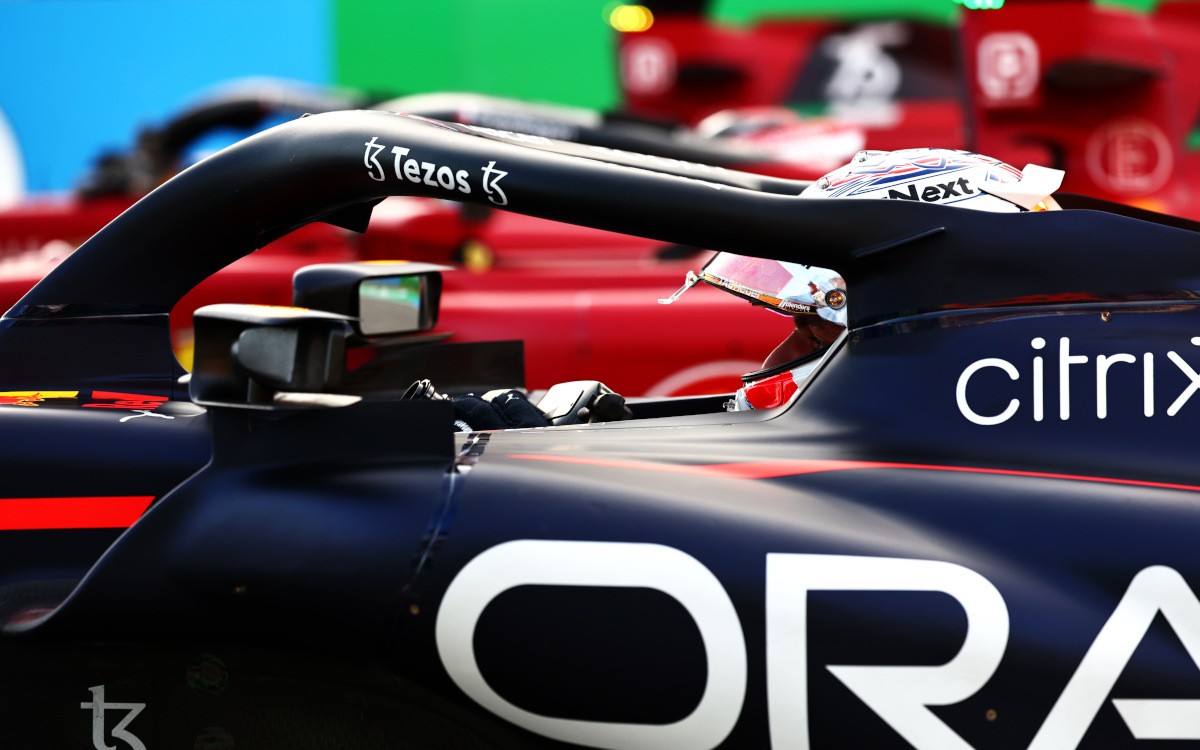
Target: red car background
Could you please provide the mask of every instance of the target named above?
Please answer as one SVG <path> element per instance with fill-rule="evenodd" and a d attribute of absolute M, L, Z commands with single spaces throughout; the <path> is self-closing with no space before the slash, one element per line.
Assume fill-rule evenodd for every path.
<path fill-rule="evenodd" d="M 961 12 L 954 23 L 919 18 L 839 20 L 779 17 L 741 28 L 714 23 L 701 2 L 651 4 L 657 18 L 651 29 L 619 36 L 623 112 L 609 113 L 521 108 L 495 115 L 500 103 L 470 99 L 437 117 L 519 132 L 572 137 L 562 123 L 591 122 L 590 137 L 614 137 L 631 152 L 665 152 L 664 159 L 709 163 L 796 179 L 812 179 L 863 147 L 885 149 L 932 145 L 968 148 L 1020 165 L 1030 162 L 1066 169 L 1064 189 L 1185 216 L 1200 216 L 1192 135 L 1200 104 L 1200 90 L 1186 82 L 1200 57 L 1200 3 L 1161 2 L 1149 13 L 1073 0 L 1010 0 L 999 10 Z M 675 395 L 732 390 L 788 332 L 791 322 L 703 286 L 674 306 L 658 306 L 706 256 L 702 248 L 681 248 L 495 211 L 479 213 L 436 201 L 394 199 L 380 205 L 363 235 L 331 225 L 312 225 L 251 256 L 198 288 L 175 310 L 177 350 L 185 364 L 189 355 L 190 311 L 201 305 L 235 299 L 285 305 L 290 299 L 290 274 L 304 264 L 355 259 L 406 258 L 455 264 L 462 269 L 447 273 L 441 327 L 456 340 L 520 339 L 525 343 L 527 387 L 539 389 L 564 380 L 599 379 L 626 395 Z M 0 214 L 0 305 L 9 306 L 53 264 L 152 186 L 183 166 L 184 144 L 221 117 L 254 127 L 271 114 L 360 106 L 405 107 L 405 103 L 302 98 L 214 103 L 182 115 L 160 130 L 143 132 L 128 153 L 100 162 L 79 193 L 65 200 L 33 202 Z"/>
<path fill-rule="evenodd" d="M 743 26 L 713 24 L 705 2 L 663 2 L 655 24 L 645 32 L 623 34 L 619 40 L 623 98 L 632 113 L 698 123 L 718 109 L 784 106 L 825 121 L 864 128 L 868 148 L 959 147 L 996 157 L 1019 167 L 1031 162 L 1066 170 L 1063 189 L 1186 217 L 1200 217 L 1197 126 L 1200 121 L 1200 90 L 1190 78 L 1200 62 L 1200 4 L 1189 0 L 1164 0 L 1145 10 L 1081 0 L 1011 0 L 977 4 L 995 9 L 965 10 L 949 21 L 918 16 L 853 20 L 795 18 L 784 14 Z"/>

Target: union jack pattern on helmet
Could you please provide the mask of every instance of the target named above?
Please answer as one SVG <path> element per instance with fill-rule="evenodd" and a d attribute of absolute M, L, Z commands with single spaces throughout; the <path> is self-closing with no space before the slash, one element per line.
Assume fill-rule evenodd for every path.
<path fill-rule="evenodd" d="M 933 203 L 1000 212 L 1057 208 L 1050 195 L 1061 183 L 1061 172 L 1031 165 L 1026 167 L 1027 174 L 997 159 L 966 151 L 946 149 L 916 148 L 893 151 L 861 151 L 849 163 L 820 178 L 801 193 L 803 198 L 871 198 Z"/>

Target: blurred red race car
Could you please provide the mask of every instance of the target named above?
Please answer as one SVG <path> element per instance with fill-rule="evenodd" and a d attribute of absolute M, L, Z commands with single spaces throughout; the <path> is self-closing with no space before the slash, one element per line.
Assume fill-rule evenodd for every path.
<path fill-rule="evenodd" d="M 1142 3 L 1149 11 L 1084 0 L 1009 0 L 993 10 L 965 10 L 936 17 L 928 6 L 912 5 L 905 18 L 886 16 L 845 21 L 833 16 L 815 18 L 780 12 L 743 26 L 717 21 L 704 0 L 645 0 L 655 12 L 655 22 L 647 31 L 624 33 L 619 38 L 622 93 L 630 113 L 699 123 L 721 109 L 784 106 L 835 122 L 863 128 L 869 148 L 886 150 L 926 146 L 956 147 L 991 155 L 1013 164 L 1037 163 L 1066 170 L 1066 190 L 1178 215 L 1200 217 L 1200 151 L 1197 147 L 1200 90 L 1191 80 L 1200 62 L 1200 3 L 1184 0 Z"/>
<path fill-rule="evenodd" d="M 280 91 L 252 92 L 199 106 L 158 131 L 144 132 L 131 155 L 105 159 L 79 195 L 66 203 L 33 204 L 0 216 L 0 307 L 10 304 L 62 256 L 184 162 L 186 143 L 215 124 L 259 125 L 266 116 L 368 106 L 470 125 L 526 142 L 543 138 L 574 142 L 585 159 L 592 148 L 685 175 L 709 177 L 729 167 L 783 177 L 814 178 L 858 149 L 957 144 L 1020 165 L 1033 162 L 1065 168 L 1068 190 L 1198 217 L 1196 151 L 1188 145 L 1200 91 L 1185 84 L 1184 73 L 1200 62 L 1200 12 L 1196 3 L 1163 2 L 1150 15 L 1073 0 L 1009 3 L 1000 11 L 964 13 L 957 24 L 887 20 L 849 24 L 826 20 L 774 19 L 743 30 L 719 27 L 688 3 L 671 3 L 685 11 L 662 13 L 652 30 L 620 37 L 626 115 L 457 94 L 369 103 Z M 335 217 L 343 226 L 314 224 L 218 274 L 185 298 L 176 312 L 177 350 L 185 363 L 190 355 L 190 312 L 200 305 L 237 299 L 283 304 L 290 299 L 290 273 L 304 264 L 362 259 L 403 258 L 458 264 L 466 270 L 447 274 L 442 320 L 457 340 L 524 339 L 530 388 L 568 380 L 598 377 L 626 395 L 668 395 L 732 390 L 740 373 L 754 370 L 788 323 L 772 326 L 719 296 L 684 313 L 653 304 L 705 258 L 702 251 L 490 210 L 468 209 L 428 199 L 388 199 L 366 224 L 353 216 Z M 399 154 L 376 154 L 364 143 L 364 160 L 381 159 L 380 168 L 399 168 Z M 801 117 L 781 103 L 820 117 Z"/>
<path fill-rule="evenodd" d="M 178 357 L 188 366 L 191 354 L 191 312 L 199 306 L 237 299 L 287 305 L 291 295 L 291 273 L 311 263 L 404 258 L 461 265 L 463 270 L 446 274 L 442 322 L 454 341 L 523 339 L 527 386 L 537 389 L 568 380 L 598 378 L 629 395 L 684 395 L 736 390 L 740 374 L 754 370 L 792 324 L 783 316 L 772 326 L 726 295 L 703 293 L 710 299 L 685 311 L 656 304 L 707 258 L 706 251 L 507 213 L 503 208 L 503 171 L 497 170 L 490 185 L 496 189 L 494 210 L 462 209 L 458 204 L 423 198 L 392 198 L 377 207 L 368 223 L 358 215 L 327 217 L 329 223 L 313 224 L 230 266 L 188 294 L 175 309 L 173 331 Z M 71 199 L 30 203 L 0 215 L 0 306 L 8 307 L 79 243 L 137 200 L 142 194 L 187 165 L 189 148 L 207 132 L 232 126 L 254 130 L 275 119 L 363 104 L 277 87 L 244 91 L 204 102 L 160 128 L 143 131 L 130 154 L 105 156 Z M 531 145 L 550 140 L 539 132 L 571 140 L 581 159 L 597 154 L 674 174 L 719 182 L 728 167 L 801 178 L 818 176 L 827 165 L 740 143 L 742 132 L 708 135 L 687 128 L 564 107 L 550 107 L 462 94 L 392 100 L 372 106 L 461 123 Z M 378 154 L 365 142 L 363 160 L 418 180 L 437 179 L 437 167 L 414 154 Z M 840 150 L 828 147 L 822 153 L 843 161 L 862 144 L 851 135 Z M 763 175 L 753 187 L 794 192 L 794 183 Z M 170 263 L 169 247 L 164 249 L 163 264 Z"/>

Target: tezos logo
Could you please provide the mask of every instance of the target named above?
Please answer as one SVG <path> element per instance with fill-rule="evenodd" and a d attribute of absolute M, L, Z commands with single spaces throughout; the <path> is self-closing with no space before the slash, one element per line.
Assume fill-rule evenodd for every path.
<path fill-rule="evenodd" d="M 390 149 L 394 157 L 393 166 L 396 179 L 406 180 L 412 183 L 458 191 L 467 195 L 472 191 L 467 181 L 468 175 L 466 170 L 454 171 L 449 167 L 430 162 L 409 158 L 410 148 L 394 146 Z M 374 181 L 385 181 L 386 175 L 378 157 L 386 147 L 377 143 L 377 138 L 373 137 L 365 143 L 364 164 L 368 168 L 370 176 Z"/>
<path fill-rule="evenodd" d="M 468 195 L 472 193 L 468 171 L 463 169 L 455 171 L 451 167 L 417 159 L 411 155 L 411 148 L 393 145 L 390 149 L 392 156 L 392 170 L 395 179 Z M 481 168 L 482 187 L 490 202 L 501 206 L 508 205 L 508 199 L 499 182 L 508 172 L 496 168 L 496 163 L 493 159 Z M 388 146 L 378 143 L 378 137 L 372 137 L 365 145 L 363 162 L 371 179 L 380 182 L 388 180 L 388 172 L 379 158 Z"/>
<path fill-rule="evenodd" d="M 105 712 L 109 710 L 124 711 L 124 715 L 111 730 L 112 739 L 125 742 L 131 750 L 146 750 L 146 747 L 140 739 L 131 732 L 127 728 L 146 707 L 145 703 L 105 702 L 105 685 L 88 688 L 92 694 L 92 701 L 81 703 L 79 708 L 92 710 L 92 735 L 93 745 L 96 750 L 117 750 L 108 744 L 105 737 L 106 731 L 106 723 Z"/>

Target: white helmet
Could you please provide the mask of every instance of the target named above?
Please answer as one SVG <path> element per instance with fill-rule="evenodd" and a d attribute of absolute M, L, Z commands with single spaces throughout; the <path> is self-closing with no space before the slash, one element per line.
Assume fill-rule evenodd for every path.
<path fill-rule="evenodd" d="M 1022 171 L 995 159 L 966 151 L 929 148 L 918 148 L 893 151 L 859 151 L 850 163 L 824 175 L 803 190 L 801 199 L 864 198 L 935 203 L 995 212 L 1058 210 L 1052 194 L 1060 187 L 1064 174 L 1061 170 L 1029 165 Z M 845 328 L 847 299 L 844 281 L 837 272 L 819 267 L 721 252 L 715 255 L 698 273 L 688 272 L 684 286 L 660 303 L 669 304 L 700 280 L 780 313 L 796 316 L 798 329 L 809 314 Z M 742 375 L 743 387 L 726 406 L 732 410 L 768 408 L 785 404 L 816 365 L 815 357 L 829 341 L 813 339 L 811 348 L 794 350 L 795 358 L 774 365 L 769 357 L 762 370 Z"/>
<path fill-rule="evenodd" d="M 932 203 L 997 212 L 1053 210 L 1060 208 L 1050 195 L 1061 186 L 1064 173 L 1060 170 L 1028 164 L 1023 171 L 995 159 L 966 151 L 934 148 L 913 148 L 894 151 L 861 151 L 846 165 L 828 173 L 812 183 L 799 196 L 803 198 L 870 198 Z"/>
<path fill-rule="evenodd" d="M 1055 210 L 1059 208 L 1051 194 L 1060 187 L 1064 172 L 1031 164 L 1022 171 L 996 159 L 961 150 L 930 148 L 916 148 L 893 151 L 859 151 L 849 163 L 819 178 L 801 192 L 801 199 L 858 198 L 901 200 L 941 204 L 997 212 Z M 812 266 L 720 252 L 697 274 L 689 273 L 684 287 L 662 303 L 669 303 L 700 280 L 784 314 L 814 313 L 832 322 L 846 325 L 846 297 L 844 281 L 836 271 Z"/>

